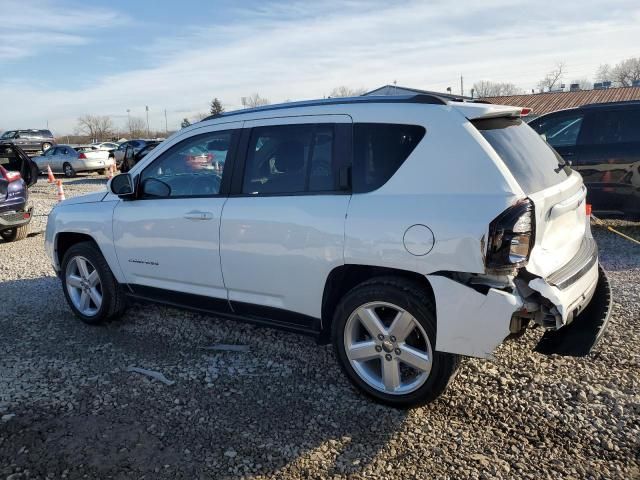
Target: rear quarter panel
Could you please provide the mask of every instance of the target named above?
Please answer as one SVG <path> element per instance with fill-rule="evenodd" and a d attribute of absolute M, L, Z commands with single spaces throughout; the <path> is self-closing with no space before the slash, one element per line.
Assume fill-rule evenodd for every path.
<path fill-rule="evenodd" d="M 478 273 L 484 272 L 484 260 L 489 223 L 510 205 L 525 195 L 502 162 L 478 131 L 454 108 L 447 106 L 409 106 L 401 109 L 389 109 L 385 112 L 358 111 L 355 107 L 352 115 L 355 122 L 378 122 L 423 125 L 426 129 L 425 137 L 391 179 L 379 189 L 369 193 L 353 195 L 346 220 L 345 263 L 373 265 L 401 269 L 426 274 L 442 270 Z M 422 256 L 412 255 L 405 249 L 403 239 L 406 229 L 415 224 L 426 225 L 433 233 L 435 241 L 430 252 Z"/>

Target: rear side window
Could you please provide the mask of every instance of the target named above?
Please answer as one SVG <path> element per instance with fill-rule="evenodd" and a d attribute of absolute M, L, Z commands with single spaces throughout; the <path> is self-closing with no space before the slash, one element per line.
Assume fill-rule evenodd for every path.
<path fill-rule="evenodd" d="M 476 120 L 472 122 L 501 158 L 526 194 L 536 192 L 560 183 L 568 177 L 571 171 L 568 167 L 564 166 L 564 161 L 536 132 L 520 119 L 516 118 L 495 118 Z"/>
<path fill-rule="evenodd" d="M 334 153 L 334 124 L 303 124 L 301 125 L 285 125 L 254 128 L 251 134 L 244 175 L 242 192 L 246 194 L 296 194 L 316 192 L 330 192 L 336 190 L 337 166 Z"/>
<path fill-rule="evenodd" d="M 569 115 L 568 114 L 545 117 L 535 120 L 530 124 L 539 134 L 543 136 L 549 144 L 555 147 L 571 146 L 575 146 L 583 123 L 583 113 L 576 113 Z"/>
<path fill-rule="evenodd" d="M 591 123 L 590 131 L 585 140 L 587 144 L 612 144 L 636 142 L 640 142 L 640 109 L 626 109 L 624 110 L 612 110 L 603 112 L 593 113 L 589 119 Z"/>
<path fill-rule="evenodd" d="M 353 192 L 358 193 L 370 192 L 377 189 L 386 183 L 395 173 L 409 156 L 424 136 L 426 131 L 424 127 L 412 125 L 369 123 L 355 123 L 354 127 L 353 180 Z"/>

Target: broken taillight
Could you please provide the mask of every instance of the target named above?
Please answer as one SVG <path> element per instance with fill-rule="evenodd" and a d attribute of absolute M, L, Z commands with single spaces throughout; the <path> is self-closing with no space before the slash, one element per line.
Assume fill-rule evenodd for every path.
<path fill-rule="evenodd" d="M 510 268 L 524 266 L 528 260 L 534 243 L 535 221 L 533 203 L 527 199 L 516 204 L 506 210 L 489 224 L 489 236 L 486 267 L 494 269 Z"/>
<path fill-rule="evenodd" d="M 21 176 L 19 172 L 11 171 L 6 170 L 4 167 L 0 166 L 0 176 L 10 183 L 14 181 L 18 180 L 22 177 Z"/>

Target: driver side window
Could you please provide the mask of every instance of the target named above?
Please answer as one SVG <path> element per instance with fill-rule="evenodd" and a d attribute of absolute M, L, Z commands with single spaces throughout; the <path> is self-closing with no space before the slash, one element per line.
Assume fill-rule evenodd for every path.
<path fill-rule="evenodd" d="M 215 196 L 219 194 L 225 162 L 235 132 L 228 130 L 207 133 L 191 137 L 177 144 L 162 154 L 143 170 L 140 180 L 141 198 L 184 197 L 198 197 Z"/>

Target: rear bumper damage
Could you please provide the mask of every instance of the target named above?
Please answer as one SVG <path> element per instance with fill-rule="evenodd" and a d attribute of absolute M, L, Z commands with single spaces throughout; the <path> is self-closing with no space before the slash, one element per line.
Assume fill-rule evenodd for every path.
<path fill-rule="evenodd" d="M 30 222 L 32 214 L 33 208 L 31 204 L 28 204 L 22 208 L 8 211 L 0 212 L 0 229 L 3 230 L 10 229 L 24 225 Z"/>
<path fill-rule="evenodd" d="M 611 308 L 611 293 L 605 273 L 597 263 L 597 248 L 588 254 L 581 250 L 577 259 L 545 279 L 536 276 L 522 269 L 515 276 L 493 277 L 474 276 L 464 281 L 460 275 L 429 275 L 428 278 L 434 291 L 436 302 L 437 323 L 436 350 L 481 358 L 490 358 L 494 350 L 510 335 L 519 333 L 531 322 L 544 327 L 545 332 L 536 350 L 541 353 L 580 356 L 587 355 L 600 338 L 607 324 Z"/>

